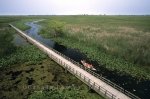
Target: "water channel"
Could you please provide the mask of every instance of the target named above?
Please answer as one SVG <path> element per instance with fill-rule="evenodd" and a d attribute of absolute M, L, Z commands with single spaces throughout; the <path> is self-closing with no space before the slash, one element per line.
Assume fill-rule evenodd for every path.
<path fill-rule="evenodd" d="M 91 61 L 90 59 L 86 57 L 86 55 L 74 49 L 68 48 L 53 41 L 49 39 L 43 38 L 40 34 L 39 36 L 38 32 L 40 29 L 42 27 L 35 22 L 28 22 L 25 24 L 31 27 L 30 29 L 25 31 L 28 35 L 32 37 L 38 41 L 42 42 L 43 43 L 49 47 L 50 47 L 56 50 L 70 58 L 74 60 L 75 61 L 80 63 L 80 61 L 84 59 L 85 60 L 93 65 L 97 70 L 95 72 L 99 74 L 113 82 L 122 87 L 126 90 L 127 90 L 132 93 L 138 96 L 143 99 L 150 99 L 150 81 L 148 80 L 140 80 L 140 81 L 137 79 L 127 75 L 120 75 L 115 71 L 111 71 L 104 68 L 106 66 L 101 66 L 104 64 L 99 64 L 95 61 Z"/>

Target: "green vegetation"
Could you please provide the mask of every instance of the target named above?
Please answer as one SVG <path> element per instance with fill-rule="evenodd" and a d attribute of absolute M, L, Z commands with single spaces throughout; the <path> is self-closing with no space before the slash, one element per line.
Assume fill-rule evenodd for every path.
<path fill-rule="evenodd" d="M 14 18 L 10 17 L 6 18 L 0 17 L 0 27 L 1 25 L 0 30 L 0 67 L 4 67 L 9 66 L 16 64 L 23 63 L 29 61 L 34 61 L 36 62 L 45 58 L 46 58 L 46 55 L 43 55 L 39 50 L 35 51 L 36 49 L 35 47 L 31 46 L 26 46 L 18 47 L 14 45 L 12 41 L 13 41 L 14 37 L 13 35 L 16 33 L 15 30 L 8 26 L 10 25 L 7 24 L 16 22 L 18 21 L 20 17 L 19 16 L 17 20 L 17 17 Z M 20 25 L 20 27 L 24 28 L 25 27 L 24 25 Z M 21 23 L 25 22 L 26 21 L 21 21 Z"/>
<path fill-rule="evenodd" d="M 69 73 L 66 73 L 65 70 L 53 61 L 49 59 L 45 59 L 41 61 L 40 61 L 37 63 L 31 64 L 30 61 L 28 62 L 23 63 L 19 65 L 17 64 L 10 67 L 5 68 L 1 68 L 0 73 L 1 77 L 0 75 L 1 82 L 0 84 L 1 94 L 0 98 L 4 98 L 11 99 L 9 98 L 21 99 L 25 98 L 25 99 L 29 98 L 34 99 L 47 99 L 48 97 L 53 99 L 53 97 L 63 97 L 66 95 L 66 98 L 68 98 L 73 94 L 79 97 L 94 97 L 91 99 L 103 99 L 98 94 L 89 90 L 88 87 L 75 77 Z M 73 98 L 71 99 L 77 99 L 75 98 L 71 97 Z M 67 94 L 68 91 L 68 95 L 65 94 Z"/>
<path fill-rule="evenodd" d="M 4 17 L 0 16 L 0 25 L 1 29 L 3 27 L 8 27 L 8 23 L 15 22 L 15 21 L 19 21 L 20 17 L 14 17 L 6 16 Z"/>
<path fill-rule="evenodd" d="M 64 31 L 63 28 L 64 30 L 64 24 L 66 23 L 62 22 L 53 20 L 48 21 L 50 22 L 45 22 L 43 23 L 48 25 L 45 27 L 43 27 L 43 29 L 41 31 L 45 37 L 56 37 L 61 36 Z M 52 35 L 49 35 L 50 34 Z"/>
<path fill-rule="evenodd" d="M 0 66 L 2 67 L 11 66 L 15 64 L 20 64 L 25 62 L 29 62 L 33 64 L 33 63 L 37 63 L 37 62 L 42 60 L 46 58 L 46 55 L 44 54 L 35 47 L 31 45 L 27 45 L 29 46 L 23 46 L 15 49 L 17 50 L 11 54 L 7 56 L 4 56 L 4 57 L 0 59 Z M 38 51 L 35 51 L 36 50 Z"/>
<path fill-rule="evenodd" d="M 15 18 L 9 17 L 0 17 L 0 58 L 1 58 L 14 52 L 15 51 L 15 47 L 12 42 L 13 38 L 13 34 L 16 32 L 11 28 L 9 27 L 8 23 L 10 23 L 18 20 L 18 18 L 14 17 Z"/>
<path fill-rule="evenodd" d="M 80 89 L 76 89 L 71 87 L 65 88 L 63 87 L 59 89 L 57 88 L 53 88 L 49 91 L 37 91 L 33 94 L 31 95 L 29 99 L 102 99 L 102 97 L 99 97 L 89 93 L 90 94 L 86 94 L 88 93 L 88 88 L 86 92 L 84 88 L 84 91 L 82 88 L 82 90 Z"/>
<path fill-rule="evenodd" d="M 12 43 L 13 38 L 12 34 L 14 31 L 8 27 L 3 27 L 5 28 L 0 28 L 0 49 L 1 47 L 0 52 L 0 58 L 4 56 L 5 55 L 11 54 L 15 49 L 14 45 Z"/>
<path fill-rule="evenodd" d="M 149 75 L 150 69 L 150 42 L 150 16 L 51 16 L 49 19 L 44 21 L 40 23 L 43 27 L 43 28 L 40 33 L 42 35 L 45 37 L 50 38 L 66 46 L 77 49 L 86 54 L 90 59 L 98 61 L 101 64 L 105 64 L 104 66 L 110 70 L 114 71 L 114 70 L 118 72 L 120 74 L 126 74 L 141 79 L 150 79 L 150 73 Z M 59 21 L 63 23 L 65 22 L 64 27 L 62 30 L 61 35 L 55 36 L 53 35 L 52 30 L 49 26 L 50 22 L 54 20 L 58 22 Z"/>
<path fill-rule="evenodd" d="M 33 17 L 12 17 L 6 18 L 0 17 L 0 83 L 0 99 L 12 99 L 10 98 L 19 99 L 28 99 L 26 98 L 37 99 L 54 98 L 60 97 L 60 99 L 63 98 L 69 98 L 76 99 L 76 97 L 90 99 L 90 97 L 93 99 L 104 99 L 96 93 L 91 91 L 90 90 L 89 88 L 74 76 L 67 72 L 60 66 L 50 59 L 43 53 L 37 48 L 32 45 L 17 46 L 13 43 L 14 35 L 16 35 L 16 33 L 13 29 L 8 26 L 8 23 L 12 23 L 16 25 L 21 29 L 26 30 L 24 29 L 30 28 L 25 26 L 24 25 L 23 21 L 24 22 L 35 19 L 35 17 L 31 16 Z M 37 19 L 41 17 L 36 17 Z M 17 36 L 15 37 L 19 37 L 21 36 Z"/>
<path fill-rule="evenodd" d="M 25 25 L 26 22 L 31 21 L 33 20 L 29 19 L 31 20 L 27 19 L 27 20 L 22 19 L 22 20 L 17 21 L 12 24 L 18 27 L 16 28 L 22 29 L 20 30 L 24 31 L 30 28 L 29 26 Z"/>

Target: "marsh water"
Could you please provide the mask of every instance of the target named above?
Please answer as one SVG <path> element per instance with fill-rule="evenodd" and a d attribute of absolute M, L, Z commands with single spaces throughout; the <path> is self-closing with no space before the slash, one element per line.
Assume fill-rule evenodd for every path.
<path fill-rule="evenodd" d="M 126 75 L 120 75 L 115 71 L 111 71 L 104 68 L 106 66 L 101 66 L 104 64 L 99 64 L 95 61 L 91 61 L 90 59 L 86 57 L 86 55 L 82 53 L 77 50 L 69 48 L 68 48 L 53 41 L 49 39 L 44 38 L 40 35 L 38 33 L 39 29 L 40 31 L 41 26 L 34 22 L 29 22 L 25 24 L 31 27 L 30 29 L 25 31 L 28 35 L 50 47 L 56 50 L 70 58 L 74 60 L 75 61 L 80 63 L 80 61 L 84 59 L 85 60 L 90 63 L 94 65 L 94 67 L 98 70 L 94 71 L 99 74 L 113 82 L 122 87 L 126 90 L 127 90 L 143 99 L 149 99 L 150 97 L 150 81 L 148 80 L 139 80 L 130 76 Z"/>

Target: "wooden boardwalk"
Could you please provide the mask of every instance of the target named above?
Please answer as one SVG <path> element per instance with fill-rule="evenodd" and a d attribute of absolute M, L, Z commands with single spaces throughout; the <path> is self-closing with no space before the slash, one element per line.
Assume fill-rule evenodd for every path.
<path fill-rule="evenodd" d="M 90 70 L 75 62 L 69 58 L 63 55 L 57 51 L 53 49 L 48 47 L 29 36 L 28 35 L 17 28 L 10 24 L 10 26 L 16 30 L 20 35 L 32 44 L 36 46 L 41 50 L 46 53 L 49 57 L 62 66 L 67 70 L 74 75 L 79 79 L 89 86 L 91 88 L 104 97 L 108 99 L 139 99 L 139 97 L 138 97 L 127 91 L 126 91 L 113 83 L 106 79 L 102 77 Z"/>

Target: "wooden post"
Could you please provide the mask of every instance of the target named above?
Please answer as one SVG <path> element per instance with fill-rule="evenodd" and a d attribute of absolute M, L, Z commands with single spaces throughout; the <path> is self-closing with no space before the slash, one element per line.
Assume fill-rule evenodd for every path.
<path fill-rule="evenodd" d="M 65 73 L 67 73 L 67 68 L 65 66 Z"/>
<path fill-rule="evenodd" d="M 89 85 L 90 83 L 90 78 L 88 81 Z"/>
<path fill-rule="evenodd" d="M 84 82 L 85 80 L 85 75 L 84 77 Z"/>
<path fill-rule="evenodd" d="M 95 87 L 95 83 L 94 81 L 93 88 Z"/>
<path fill-rule="evenodd" d="M 105 97 L 107 93 L 107 89 L 105 92 Z"/>
<path fill-rule="evenodd" d="M 99 90 L 100 92 L 101 88 L 99 85 Z"/>
<path fill-rule="evenodd" d="M 81 78 L 81 74 L 80 72 L 80 76 Z"/>
<path fill-rule="evenodd" d="M 112 99 L 114 99 L 114 95 L 112 93 Z"/>
<path fill-rule="evenodd" d="M 63 64 L 66 66 L 64 66 L 65 70 L 65 73 L 67 73 L 67 64 Z"/>

